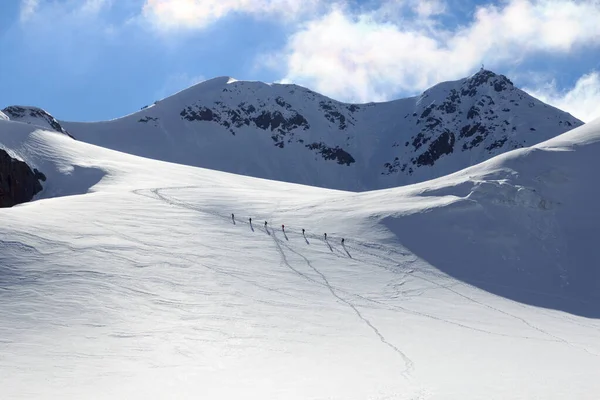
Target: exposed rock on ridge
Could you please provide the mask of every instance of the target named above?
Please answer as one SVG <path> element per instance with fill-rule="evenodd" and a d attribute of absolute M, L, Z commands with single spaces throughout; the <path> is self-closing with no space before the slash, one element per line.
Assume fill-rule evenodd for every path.
<path fill-rule="evenodd" d="M 46 180 L 45 175 L 36 169 L 32 169 L 24 162 L 13 158 L 4 150 L 0 149 L 0 207 L 11 207 L 15 205 L 27 202 L 33 199 L 34 196 L 42 190 L 42 186 L 40 182 Z"/>
<path fill-rule="evenodd" d="M 10 106 L 1 111 L 8 116 L 10 120 L 18 122 L 24 122 L 30 124 L 36 125 L 70 136 L 72 139 L 73 137 L 54 117 L 44 110 L 36 107 Z"/>

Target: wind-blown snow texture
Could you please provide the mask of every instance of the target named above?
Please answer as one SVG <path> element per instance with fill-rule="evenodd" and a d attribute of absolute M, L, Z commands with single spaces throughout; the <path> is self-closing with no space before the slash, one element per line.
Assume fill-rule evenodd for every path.
<path fill-rule="evenodd" d="M 504 152 L 538 143 L 583 124 L 572 116 L 537 100 L 515 87 L 506 77 L 484 70 L 466 79 L 438 84 L 417 97 L 376 104 L 343 104 L 299 86 L 237 81 L 230 78 L 215 78 L 192 87 L 129 116 L 108 122 L 90 123 L 60 122 L 75 138 L 105 147 L 150 158 L 258 177 L 330 188 L 357 191 L 394 187 L 443 176 L 483 161 Z"/>
<path fill-rule="evenodd" d="M 34 399 L 92 398 L 97 399 L 372 399 L 595 399 L 600 391 L 600 311 L 597 240 L 600 234 L 597 178 L 600 120 L 535 146 L 510 152 L 453 175 L 407 187 L 362 193 L 336 191 L 258 179 L 145 159 L 97 147 L 18 122 L 0 121 L 0 146 L 48 175 L 40 200 L 0 211 L 0 381 L 2 397 Z M 49 198 L 63 193 L 80 195 Z"/>

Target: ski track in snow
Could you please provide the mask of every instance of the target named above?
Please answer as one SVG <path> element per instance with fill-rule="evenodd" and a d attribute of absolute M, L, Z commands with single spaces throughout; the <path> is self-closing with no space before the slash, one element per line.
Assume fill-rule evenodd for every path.
<path fill-rule="evenodd" d="M 413 186 L 363 194 L 331 191 L 133 158 L 9 121 L 3 143 L 29 164 L 48 174 L 44 189 L 34 202 L 0 212 L 6 220 L 0 235 L 0 384 L 5 398 L 188 398 L 197 392 L 208 398 L 228 398 L 365 399 L 394 400 L 510 398 L 517 392 L 522 398 L 595 399 L 600 389 L 597 373 L 599 362 L 596 266 L 600 261 L 594 246 L 600 213 L 594 165 L 600 144 L 600 121 L 535 147 L 518 150 L 461 172 Z"/>
<path fill-rule="evenodd" d="M 543 329 L 531 323 L 523 318 L 474 299 L 455 290 L 450 287 L 442 285 L 430 279 L 420 276 L 416 273 L 411 274 L 416 278 L 430 283 L 438 287 L 449 291 L 469 301 L 499 313 L 520 321 L 529 327 L 537 331 L 554 339 L 554 340 L 584 351 L 595 356 L 600 356 L 600 355 L 587 349 L 570 342 L 561 337 L 554 335 Z M 472 290 L 480 292 L 484 292 L 483 290 L 468 284 L 464 282 L 460 282 L 460 284 L 465 286 Z M 373 255 L 380 258 L 385 259 L 387 258 L 379 255 Z M 387 259 L 391 262 L 396 262 L 392 259 Z"/>
<path fill-rule="evenodd" d="M 406 378 L 414 368 L 414 362 L 408 357 L 397 347 L 388 341 L 379 330 L 358 309 L 354 304 L 339 295 L 323 273 L 313 266 L 308 259 L 280 241 L 275 235 L 275 231 L 269 232 L 268 228 L 255 228 L 271 236 L 282 259 L 282 263 L 288 268 L 298 275 L 312 283 L 325 286 L 335 298 L 350 307 L 357 316 L 361 320 L 373 331 L 380 341 L 390 348 L 401 357 L 405 364 L 405 369 L 402 373 Z M 322 283 L 315 280 L 292 266 L 289 262 L 282 247 L 282 243 L 287 248 L 304 259 L 309 267 L 317 273 L 322 278 Z M 164 195 L 159 192 L 163 189 L 153 189 L 152 192 L 159 199 L 169 204 L 212 215 L 223 219 L 230 220 L 230 216 L 225 216 L 217 213 L 213 213 L 202 210 Z M 237 221 L 237 223 L 247 224 L 246 221 Z"/>
<path fill-rule="evenodd" d="M 341 297 L 338 293 L 343 293 L 383 307 L 431 319 L 463 328 L 483 333 L 505 337 L 561 343 L 585 352 L 591 355 L 600 357 L 600 355 L 551 333 L 531 323 L 523 318 L 477 300 L 453 289 L 453 285 L 463 285 L 471 290 L 488 293 L 465 282 L 457 281 L 442 272 L 436 272 L 431 269 L 415 271 L 402 265 L 416 261 L 415 256 L 406 251 L 402 251 L 379 244 L 347 238 L 345 247 L 359 254 L 382 260 L 380 262 L 352 256 L 353 260 L 369 265 L 373 265 L 394 273 L 402 273 L 404 277 L 410 276 L 431 284 L 437 289 L 446 290 L 470 302 L 519 321 L 534 330 L 548 337 L 547 339 L 537 337 L 509 335 L 470 326 L 404 307 L 375 300 L 365 296 L 349 292 L 331 285 L 325 276 L 311 264 L 309 260 L 275 237 L 275 229 L 263 228 L 260 224 L 252 229 L 261 231 L 271 236 L 282 258 L 281 263 L 298 276 L 313 284 L 323 286 L 329 290 L 334 297 L 351 308 L 357 315 L 378 337 L 385 344 L 401 356 L 407 368 L 402 373 L 405 377 L 414 367 L 413 362 L 398 348 L 387 340 L 375 326 L 361 314 L 354 304 Z M 231 215 L 225 215 L 197 207 L 164 194 L 163 191 L 176 190 L 199 189 L 194 186 L 184 186 L 138 190 L 133 191 L 135 194 L 161 201 L 168 204 L 216 217 L 225 221 L 231 222 Z M 282 244 L 291 251 L 303 258 L 309 267 L 319 275 L 322 281 L 317 280 L 290 265 L 281 246 Z M 308 238 L 325 242 L 331 251 L 332 256 L 340 258 L 349 258 L 348 254 L 331 245 L 328 241 L 324 241 L 320 235 L 306 234 Z M 454 281 L 448 285 L 443 285 L 420 274 L 430 275 L 435 278 Z M 382 255 L 383 252 L 400 256 L 414 258 L 402 262 L 387 256 Z M 235 220 L 236 224 L 250 225 L 246 220 Z M 289 232 L 302 236 L 302 234 L 290 228 Z M 263 289 L 277 292 L 277 289 L 263 287 Z M 379 254 L 365 249 L 373 249 L 380 250 Z M 327 239 L 340 239 L 330 235 Z M 238 279 L 234 274 L 226 273 Z M 583 325 L 588 328 L 596 328 L 591 326 Z M 424 291 L 432 288 L 419 289 Z"/>
<path fill-rule="evenodd" d="M 284 244 L 286 248 L 304 259 L 308 266 L 318 274 L 322 279 L 326 286 L 333 296 L 347 305 L 351 308 L 364 323 L 368 325 L 384 344 L 391 348 L 394 351 L 403 359 L 406 367 L 402 374 L 406 377 L 414 368 L 414 363 L 407 355 L 396 346 L 387 340 L 383 335 L 378 328 L 374 326 L 372 322 L 363 315 L 354 304 L 340 296 L 329 282 L 325 275 L 321 271 L 314 267 L 310 260 L 298 252 L 295 251 L 288 246 Z M 274 240 L 283 257 L 285 258 L 284 252 L 278 239 L 274 236 Z"/>
<path fill-rule="evenodd" d="M 217 267 L 210 266 L 197 260 L 193 260 L 185 255 L 184 253 L 178 252 L 177 254 L 177 258 L 184 260 L 188 262 L 210 270 L 219 274 L 225 275 L 244 282 L 261 289 L 281 295 L 299 300 L 301 300 L 301 298 L 292 294 L 284 292 L 275 288 L 269 287 L 248 279 L 246 279 L 236 274 L 229 272 Z M 155 248 L 155 245 L 151 245 L 130 236 L 98 224 L 98 225 L 112 232 L 117 236 L 148 248 Z M 189 256 L 195 256 L 194 254 Z"/>

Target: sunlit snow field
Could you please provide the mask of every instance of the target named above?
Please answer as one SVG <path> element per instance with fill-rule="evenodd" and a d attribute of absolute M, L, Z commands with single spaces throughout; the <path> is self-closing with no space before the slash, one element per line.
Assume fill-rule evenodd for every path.
<path fill-rule="evenodd" d="M 534 194 L 518 189 L 518 179 L 527 179 L 528 172 L 513 173 L 523 159 L 535 160 L 535 166 L 556 165 L 554 157 L 563 157 L 565 168 L 555 172 L 572 183 L 579 176 L 580 158 L 597 149 L 600 122 L 535 151 L 526 149 L 445 178 L 404 188 L 358 194 L 269 181 L 138 158 L 78 142 L 63 136 L 3 121 L 2 144 L 49 176 L 40 200 L 0 212 L 0 397 L 8 399 L 316 399 L 596 399 L 600 390 L 600 320 L 592 286 L 586 298 L 575 299 L 564 285 L 597 284 L 596 259 L 589 255 L 589 274 L 569 270 L 570 244 L 564 237 L 563 209 L 572 222 L 581 204 L 562 197 L 559 206 L 540 209 L 538 196 L 560 194 L 560 178 L 535 172 L 542 189 Z M 584 215 L 598 216 L 597 207 Z M 523 284 L 509 283 L 521 276 Z M 583 147 L 575 158 L 574 148 Z"/>

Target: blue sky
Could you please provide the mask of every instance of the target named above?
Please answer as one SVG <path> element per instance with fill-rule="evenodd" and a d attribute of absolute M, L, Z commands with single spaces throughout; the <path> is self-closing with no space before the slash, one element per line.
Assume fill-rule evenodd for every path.
<path fill-rule="evenodd" d="M 240 79 L 298 83 L 340 100 L 361 102 L 386 100 L 416 94 L 439 81 L 459 79 L 477 71 L 482 63 L 489 69 L 505 75 L 534 95 L 587 121 L 600 116 L 600 22 L 600 1 L 532 0 L 479 1 L 457 0 L 341 0 L 337 1 L 313 0 L 4 0 L 0 8 L 0 108 L 13 104 L 35 105 L 46 109 L 59 119 L 89 121 L 119 117 L 204 79 L 225 75 Z"/>

